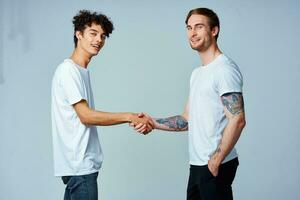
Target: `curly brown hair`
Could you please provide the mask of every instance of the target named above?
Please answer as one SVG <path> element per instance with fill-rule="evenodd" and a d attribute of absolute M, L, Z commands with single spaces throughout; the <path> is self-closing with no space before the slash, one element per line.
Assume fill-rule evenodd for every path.
<path fill-rule="evenodd" d="M 82 32 L 86 29 L 85 28 L 89 27 L 94 23 L 101 26 L 107 37 L 111 34 L 114 29 L 114 27 L 112 21 L 105 15 L 100 13 L 88 11 L 89 10 L 80 10 L 78 14 L 77 15 L 73 17 L 74 33 L 74 39 L 75 47 L 77 46 L 77 42 L 78 40 L 75 34 L 77 30 L 78 31 Z"/>

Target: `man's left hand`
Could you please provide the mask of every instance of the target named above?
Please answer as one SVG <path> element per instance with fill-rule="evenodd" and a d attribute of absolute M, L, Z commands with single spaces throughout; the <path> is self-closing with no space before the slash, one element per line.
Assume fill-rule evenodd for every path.
<path fill-rule="evenodd" d="M 208 168 L 214 177 L 216 177 L 218 175 L 219 167 L 221 163 L 220 161 L 219 163 L 219 160 L 216 155 L 213 155 L 208 162 Z"/>

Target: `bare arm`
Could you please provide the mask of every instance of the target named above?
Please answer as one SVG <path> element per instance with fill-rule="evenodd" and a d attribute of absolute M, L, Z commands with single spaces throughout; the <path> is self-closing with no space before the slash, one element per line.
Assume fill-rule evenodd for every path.
<path fill-rule="evenodd" d="M 145 118 L 140 118 L 139 119 L 138 114 L 126 112 L 127 113 L 114 113 L 98 111 L 89 108 L 88 104 L 85 100 L 81 100 L 81 101 L 73 105 L 74 108 L 81 122 L 86 125 L 92 125 L 107 126 L 120 124 L 125 123 L 135 123 L 135 124 L 139 123 L 146 124 L 150 125 L 151 121 L 144 117 Z"/>
<path fill-rule="evenodd" d="M 184 131 L 188 130 L 188 127 L 189 103 L 187 103 L 183 114 L 166 118 L 155 118 L 154 121 L 154 128 L 161 130 L 170 131 Z"/>
<path fill-rule="evenodd" d="M 229 93 L 225 94 L 221 97 L 224 107 L 224 111 L 226 116 L 228 120 L 228 124 L 225 128 L 221 141 L 217 149 L 211 158 L 208 165 L 212 173 L 216 176 L 218 172 L 218 167 L 233 148 L 237 142 L 240 136 L 242 131 L 246 124 L 245 118 L 244 105 L 243 97 L 242 93 Z"/>

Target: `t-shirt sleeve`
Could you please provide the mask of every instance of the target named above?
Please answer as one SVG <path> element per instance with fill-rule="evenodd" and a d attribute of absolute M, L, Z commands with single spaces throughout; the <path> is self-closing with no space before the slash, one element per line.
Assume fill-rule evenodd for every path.
<path fill-rule="evenodd" d="M 67 66 L 62 70 L 61 79 L 61 86 L 64 92 L 66 100 L 69 104 L 70 105 L 77 103 L 83 99 L 86 100 L 86 92 L 84 88 L 84 84 L 80 76 L 80 72 L 76 71 L 76 69 L 71 66 Z"/>
<path fill-rule="evenodd" d="M 227 93 L 236 92 L 242 92 L 243 80 L 242 74 L 241 73 L 237 67 L 227 66 L 222 66 L 218 71 L 217 75 L 216 76 L 216 83 L 219 96 L 221 96 Z"/>

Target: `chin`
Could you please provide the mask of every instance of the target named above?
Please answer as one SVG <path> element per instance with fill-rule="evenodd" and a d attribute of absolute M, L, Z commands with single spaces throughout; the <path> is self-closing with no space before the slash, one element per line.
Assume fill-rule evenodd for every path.
<path fill-rule="evenodd" d="M 99 51 L 94 51 L 90 52 L 91 55 L 94 56 L 98 55 Z"/>
<path fill-rule="evenodd" d="M 190 44 L 191 48 L 194 50 L 201 52 L 206 50 L 207 48 L 204 44 L 200 44 L 194 45 Z"/>
<path fill-rule="evenodd" d="M 193 50 L 200 50 L 201 48 L 201 46 L 197 45 L 199 46 L 195 45 L 190 45 Z"/>

